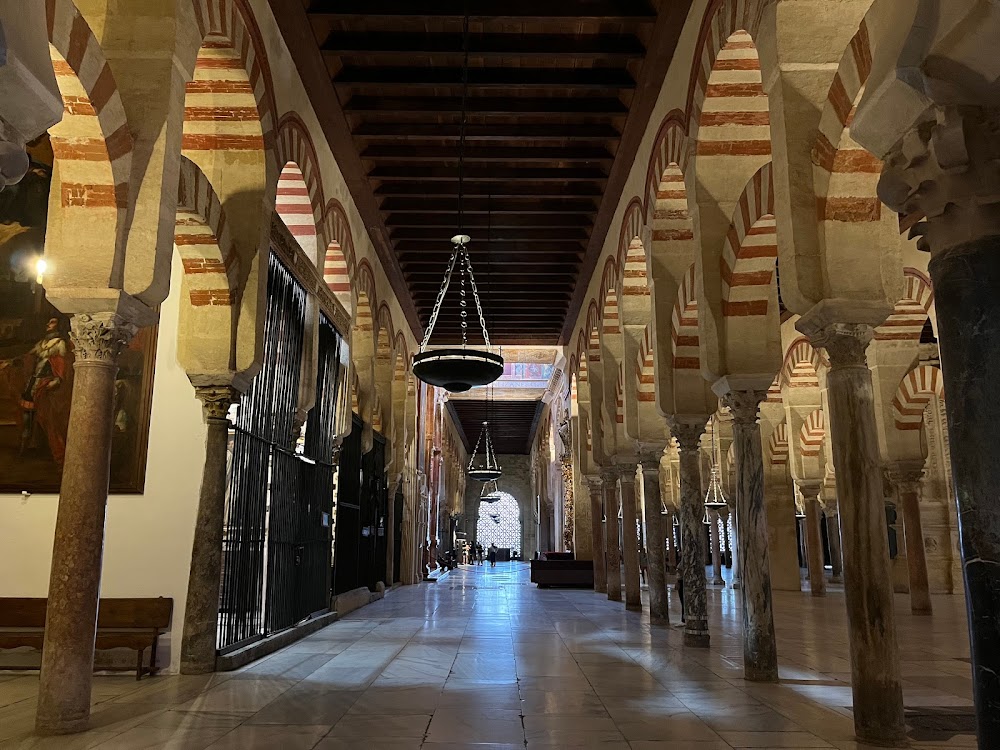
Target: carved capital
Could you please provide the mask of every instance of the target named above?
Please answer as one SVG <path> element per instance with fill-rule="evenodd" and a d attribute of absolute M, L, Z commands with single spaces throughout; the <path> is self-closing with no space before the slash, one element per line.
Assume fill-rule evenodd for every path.
<path fill-rule="evenodd" d="M 600 472 L 600 476 L 603 483 L 608 484 L 616 484 L 619 474 L 617 468 L 613 467 L 609 467 L 607 468 L 602 468 Z"/>
<path fill-rule="evenodd" d="M 725 394 L 721 399 L 724 405 L 728 407 L 733 418 L 734 424 L 742 426 L 752 426 L 757 424 L 759 419 L 759 405 L 767 396 L 767 390 L 733 390 Z"/>
<path fill-rule="evenodd" d="M 239 400 L 241 394 L 231 386 L 218 385 L 214 386 L 195 386 L 196 396 L 202 403 L 205 416 L 207 420 L 225 420 L 231 405 Z"/>
<path fill-rule="evenodd" d="M 126 347 L 138 330 L 136 326 L 117 313 L 109 312 L 99 313 L 79 313 L 72 316 L 70 337 L 74 346 L 74 353 L 77 365 L 86 364 L 105 364 L 111 366 L 115 365 L 122 350 Z"/>
<path fill-rule="evenodd" d="M 667 417 L 667 422 L 670 429 L 671 436 L 677 440 L 681 451 L 686 452 L 698 451 L 700 444 L 700 440 L 705 431 L 708 418 L 708 415 L 691 417 L 673 416 Z"/>
<path fill-rule="evenodd" d="M 900 460 L 887 463 L 884 468 L 887 480 L 901 492 L 919 492 L 919 483 L 924 474 L 924 462 L 920 460 Z"/>
<path fill-rule="evenodd" d="M 798 489 L 804 500 L 805 501 L 816 500 L 818 503 L 819 496 L 821 489 L 821 484 L 817 482 L 798 482 Z"/>
<path fill-rule="evenodd" d="M 878 189 L 880 199 L 899 213 L 926 217 L 912 227 L 910 235 L 918 237 L 918 248 L 935 254 L 986 237 L 1000 234 L 1000 107 L 950 106 L 934 106 L 923 120 L 906 133 L 886 155 Z"/>
<path fill-rule="evenodd" d="M 808 335 L 810 342 L 814 347 L 825 349 L 830 359 L 831 369 L 842 367 L 867 367 L 866 350 L 873 337 L 874 329 L 870 325 L 863 323 L 832 323 Z"/>

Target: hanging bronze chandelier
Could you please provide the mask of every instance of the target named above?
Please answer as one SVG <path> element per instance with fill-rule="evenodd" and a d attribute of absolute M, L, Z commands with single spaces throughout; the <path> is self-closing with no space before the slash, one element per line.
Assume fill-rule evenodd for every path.
<path fill-rule="evenodd" d="M 475 386 L 486 385 L 496 380 L 503 372 L 503 357 L 490 351 L 490 341 L 467 247 L 472 238 L 461 231 L 463 220 L 463 197 L 464 159 L 467 111 L 469 18 L 466 14 L 463 29 L 463 51 L 462 88 L 459 151 L 458 202 L 458 218 L 459 232 L 451 238 L 453 248 L 419 352 L 413 358 L 413 374 L 422 381 L 452 392 L 464 392 Z M 427 350 L 436 322 L 457 265 L 460 276 L 460 294 L 459 298 L 462 341 L 461 347 Z M 486 350 L 468 347 L 468 317 L 466 287 L 466 276 L 473 297 Z"/>
<path fill-rule="evenodd" d="M 468 466 L 467 475 L 471 478 L 481 482 L 494 482 L 502 476 L 502 470 L 495 455 L 489 430 L 489 421 L 483 421 L 481 431 Z M 477 460 L 480 444 L 484 444 L 482 464 L 477 465 Z"/>

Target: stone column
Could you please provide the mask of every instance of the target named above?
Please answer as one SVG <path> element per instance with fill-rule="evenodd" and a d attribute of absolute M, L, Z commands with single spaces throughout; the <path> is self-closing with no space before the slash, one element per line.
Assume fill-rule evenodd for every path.
<path fill-rule="evenodd" d="M 725 585 L 725 581 L 721 574 L 721 549 L 719 529 L 719 524 L 720 516 L 719 511 L 709 511 L 709 518 L 710 522 L 709 527 L 711 544 L 713 573 L 712 585 Z"/>
<path fill-rule="evenodd" d="M 70 335 L 75 349 L 74 380 L 63 471 L 54 538 L 36 717 L 36 731 L 45 734 L 64 734 L 85 730 L 89 722 L 95 646 L 114 417 L 114 394 L 119 355 L 137 331 L 137 327 L 116 312 L 73 315 Z"/>
<path fill-rule="evenodd" d="M 734 389 L 734 384 L 721 381 L 716 392 L 722 391 L 724 404 L 729 407 L 733 420 L 734 456 L 737 473 L 735 530 L 738 542 L 733 561 L 740 560 L 743 598 L 744 673 L 747 680 L 766 682 L 778 682 L 777 652 L 773 619 L 768 538 L 768 523 L 764 491 L 764 470 L 758 407 L 766 396 L 766 388 Z"/>
<path fill-rule="evenodd" d="M 659 454 L 642 458 L 641 464 L 645 505 L 644 512 L 646 528 L 646 547 L 648 562 L 649 615 L 651 624 L 669 624 L 669 601 L 666 585 L 666 533 L 664 525 L 664 516 L 661 512 L 661 502 L 659 480 Z"/>
<path fill-rule="evenodd" d="M 910 599 L 912 614 L 927 615 L 932 614 L 924 541 L 920 511 L 920 480 L 923 475 L 923 460 L 919 461 L 896 461 L 888 467 L 890 479 L 897 490 L 903 518 L 905 546 L 908 566 Z"/>
<path fill-rule="evenodd" d="M 704 434 L 707 416 L 673 417 L 668 420 L 672 436 L 679 442 L 681 498 L 680 514 L 682 535 L 682 546 L 681 550 L 685 617 L 684 640 L 685 645 L 707 648 L 710 644 L 708 623 L 704 558 L 703 507 L 701 494 L 700 451 L 700 438 Z"/>
<path fill-rule="evenodd" d="M 732 523 L 731 527 L 732 531 L 731 536 L 732 566 L 733 577 L 731 587 L 735 590 L 740 590 L 742 587 L 742 571 L 740 561 L 739 544 L 738 513 L 730 509 Z"/>
<path fill-rule="evenodd" d="M 842 545 L 841 541 L 839 516 L 837 508 L 828 506 L 824 511 L 826 520 L 832 565 L 832 572 L 831 583 L 843 583 L 843 576 Z"/>
<path fill-rule="evenodd" d="M 795 324 L 816 346 L 825 348 L 832 364 L 828 374 L 829 419 L 842 529 L 845 587 L 850 641 L 855 729 L 860 740 L 887 744 L 904 742 L 905 730 L 892 585 L 890 575 L 872 377 L 865 355 L 873 334 L 873 326 L 886 316 L 882 306 L 867 308 L 858 301 L 842 308 L 836 303 L 823 302 Z M 854 314 L 856 319 L 870 312 L 871 322 L 837 323 L 839 315 Z"/>
<path fill-rule="evenodd" d="M 613 469 L 602 470 L 602 484 L 604 500 L 606 523 L 605 534 L 606 576 L 607 594 L 608 600 L 622 602 L 621 579 L 621 552 L 619 540 L 619 522 L 618 517 L 619 501 L 617 485 L 617 472 Z"/>
<path fill-rule="evenodd" d="M 806 517 L 804 518 L 806 547 L 811 596 L 825 596 L 826 590 L 822 536 L 820 527 L 821 511 L 818 498 L 821 485 L 808 482 L 799 483 L 799 489 L 803 497 Z"/>
<path fill-rule="evenodd" d="M 586 480 L 588 485 L 590 501 L 593 554 L 594 590 L 599 593 L 607 593 L 607 565 L 605 555 L 605 549 L 602 498 L 602 483 L 600 477 L 588 476 Z"/>
<path fill-rule="evenodd" d="M 666 537 L 668 541 L 667 560 L 667 566 L 668 572 L 675 574 L 677 570 L 678 559 L 677 552 L 678 552 L 673 524 L 674 516 L 674 511 L 669 510 L 664 519 Z"/>
<path fill-rule="evenodd" d="M 622 555 L 624 564 L 625 602 L 627 610 L 641 610 L 641 595 L 638 553 L 636 481 L 635 483 L 636 466 L 630 463 L 620 466 L 619 485 L 621 494 L 622 520 Z"/>
<path fill-rule="evenodd" d="M 227 416 L 230 407 L 240 396 L 231 386 L 196 386 L 196 395 L 202 402 L 207 425 L 205 462 L 192 550 L 181 651 L 181 674 L 201 674 L 215 671 L 222 562 L 223 532 L 227 478 L 227 461 L 229 424 Z"/>

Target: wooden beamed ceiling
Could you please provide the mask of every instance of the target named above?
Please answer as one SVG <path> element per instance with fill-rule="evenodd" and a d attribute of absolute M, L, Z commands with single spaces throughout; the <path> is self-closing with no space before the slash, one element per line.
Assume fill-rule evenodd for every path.
<path fill-rule="evenodd" d="M 394 286 L 412 301 L 411 324 L 426 326 L 451 248 L 449 238 L 460 229 L 473 236 L 469 249 L 493 343 L 560 343 L 580 307 L 586 281 L 596 261 L 691 0 L 305 0 L 269 0 L 372 237 Z M 462 227 L 458 215 L 459 138 L 462 94 L 463 16 L 470 11 L 468 92 Z M 447 299 L 431 343 L 453 343 L 461 335 L 457 293 Z M 305 49 L 302 21 L 307 21 L 313 49 Z M 470 308 L 470 329 L 477 328 Z"/>
<path fill-rule="evenodd" d="M 529 454 L 532 436 L 543 405 L 542 400 L 530 401 L 494 401 L 463 399 L 455 399 L 448 402 L 454 421 L 461 426 L 467 449 L 471 455 L 481 431 L 483 421 L 490 421 L 490 432 L 495 452 L 499 454 Z"/>

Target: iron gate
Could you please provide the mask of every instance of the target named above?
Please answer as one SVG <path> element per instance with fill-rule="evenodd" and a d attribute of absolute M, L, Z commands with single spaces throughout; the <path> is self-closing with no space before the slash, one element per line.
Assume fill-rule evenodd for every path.
<path fill-rule="evenodd" d="M 334 580 L 334 594 L 344 593 L 360 586 L 359 561 L 361 530 L 360 500 L 361 486 L 362 436 L 364 424 L 356 414 L 352 416 L 352 430 L 342 445 L 337 493 Z"/>
<path fill-rule="evenodd" d="M 316 404 L 311 411 L 300 455 L 295 448 L 299 438 L 295 422 L 305 330 L 306 293 L 273 254 L 269 261 L 268 295 L 262 360 L 265 364 L 240 402 L 233 431 L 229 486 L 226 501 L 218 642 L 219 651 L 227 652 L 283 629 L 328 606 L 330 539 L 334 466 L 331 462 L 336 392 L 339 382 L 339 336 L 324 317 L 321 322 Z"/>

